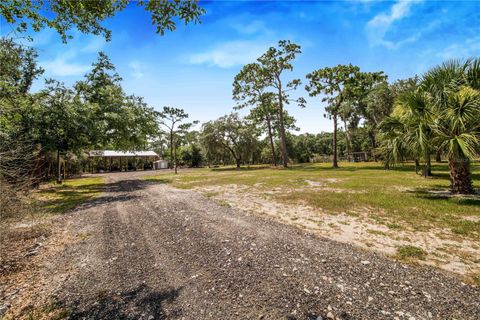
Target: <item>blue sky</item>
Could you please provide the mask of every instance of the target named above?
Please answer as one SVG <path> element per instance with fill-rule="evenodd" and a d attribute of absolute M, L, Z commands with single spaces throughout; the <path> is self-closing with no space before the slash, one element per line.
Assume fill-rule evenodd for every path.
<path fill-rule="evenodd" d="M 165 105 L 183 107 L 195 120 L 206 121 L 230 113 L 235 103 L 231 98 L 232 80 L 244 64 L 252 62 L 280 39 L 288 39 L 301 45 L 303 51 L 294 63 L 294 71 L 285 75 L 285 79 L 302 78 L 310 71 L 327 66 L 352 63 L 367 71 L 385 71 L 390 81 L 419 74 L 446 59 L 480 56 L 480 1 L 394 1 L 388 2 L 351 0 L 338 2 L 329 1 L 317 2 L 265 2 L 231 1 L 200 3 L 208 10 L 200 25 L 179 26 L 177 30 L 162 37 L 156 34 L 149 15 L 136 5 L 132 5 L 104 24 L 113 31 L 112 41 L 106 43 L 103 38 L 74 32 L 74 39 L 63 45 L 58 35 L 52 29 L 33 34 L 33 44 L 40 52 L 39 62 L 46 70 L 45 75 L 72 84 L 88 71 L 99 49 L 106 52 L 117 67 L 127 93 L 143 96 L 150 105 L 158 109 Z M 320 98 L 308 98 L 303 88 L 294 95 L 307 97 L 307 108 L 301 109 L 293 104 L 288 107 L 289 112 L 296 117 L 302 132 L 331 131 L 331 122 L 323 117 L 324 109 Z"/>

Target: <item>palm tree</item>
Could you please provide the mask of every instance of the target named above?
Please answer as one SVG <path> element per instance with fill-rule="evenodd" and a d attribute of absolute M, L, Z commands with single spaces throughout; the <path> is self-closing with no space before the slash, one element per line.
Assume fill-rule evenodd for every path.
<path fill-rule="evenodd" d="M 480 58 L 463 61 L 455 60 L 448 61 L 428 71 L 423 79 L 422 87 L 430 96 L 434 105 L 434 111 L 438 118 L 433 128 L 435 137 L 434 141 L 444 152 L 447 156 L 450 173 L 452 193 L 470 194 L 474 192 L 471 179 L 470 160 L 477 156 L 476 152 L 480 145 Z"/>
<path fill-rule="evenodd" d="M 445 150 L 447 155 L 450 173 L 452 193 L 467 194 L 474 193 L 471 176 L 470 165 L 469 167 L 470 160 L 476 156 L 476 150 L 480 144 L 480 92 L 470 87 L 465 86 L 458 91 L 450 94 L 448 98 L 448 102 L 441 115 L 438 122 L 434 128 L 436 137 L 435 142 L 439 145 L 441 149 Z"/>
<path fill-rule="evenodd" d="M 435 121 L 435 117 L 429 97 L 425 92 L 419 90 L 412 92 L 406 92 L 399 95 L 396 100 L 394 109 L 391 115 L 383 120 L 380 126 L 381 134 L 381 149 L 387 165 L 410 158 L 414 158 L 416 162 L 416 172 L 418 168 L 417 164 L 419 159 L 423 159 L 425 164 L 423 174 L 426 177 L 431 176 L 431 160 L 433 132 L 432 127 Z"/>
<path fill-rule="evenodd" d="M 396 105 L 393 114 L 397 116 L 404 125 L 404 132 L 403 141 L 404 149 L 409 150 L 409 152 L 416 159 L 423 159 L 425 164 L 423 172 L 424 177 L 431 176 L 431 164 L 432 142 L 433 134 L 432 125 L 434 124 L 435 118 L 428 95 L 424 92 L 418 90 L 414 92 L 407 92 L 400 95 L 397 99 Z"/>

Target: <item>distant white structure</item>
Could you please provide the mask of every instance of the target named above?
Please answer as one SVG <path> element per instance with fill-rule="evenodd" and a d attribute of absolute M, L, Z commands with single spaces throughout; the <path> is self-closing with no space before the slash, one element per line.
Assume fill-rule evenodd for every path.
<path fill-rule="evenodd" d="M 168 169 L 168 161 L 166 160 L 158 160 L 154 162 L 154 166 L 155 170 L 162 169 Z"/>
<path fill-rule="evenodd" d="M 155 151 L 126 151 L 104 150 L 93 150 L 88 153 L 90 159 L 88 165 L 88 171 L 92 172 L 119 171 L 137 170 L 139 164 L 140 170 L 157 169 L 168 169 L 168 161 L 162 159 Z"/>
<path fill-rule="evenodd" d="M 89 156 L 92 157 L 153 157 L 160 158 L 160 157 L 156 152 L 152 151 L 131 151 L 123 152 L 125 151 L 104 150 L 94 150 L 89 152 Z"/>

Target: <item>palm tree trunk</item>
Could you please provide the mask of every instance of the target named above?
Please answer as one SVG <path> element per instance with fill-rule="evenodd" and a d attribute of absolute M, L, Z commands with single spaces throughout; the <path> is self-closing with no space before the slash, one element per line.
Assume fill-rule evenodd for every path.
<path fill-rule="evenodd" d="M 270 143 L 271 151 L 271 155 L 272 165 L 276 166 L 277 165 L 276 161 L 275 150 L 274 144 L 270 117 L 267 115 L 266 119 L 267 123 L 269 139 Z"/>
<path fill-rule="evenodd" d="M 419 160 L 417 159 L 415 159 L 415 173 L 418 174 L 420 163 L 419 165 Z"/>
<path fill-rule="evenodd" d="M 474 192 L 472 182 L 469 159 L 457 160 L 452 157 L 449 157 L 448 162 L 450 171 L 451 185 L 451 192 L 455 194 L 473 194 Z"/>
<path fill-rule="evenodd" d="M 431 156 L 428 152 L 426 156 L 426 162 L 424 170 L 424 177 L 426 178 L 432 176 L 431 167 Z"/>
<path fill-rule="evenodd" d="M 333 168 L 338 168 L 337 146 L 337 113 L 334 113 L 333 116 L 334 125 L 333 138 Z"/>
<path fill-rule="evenodd" d="M 439 148 L 436 152 L 436 161 L 437 163 L 441 163 L 442 159 L 441 161 L 441 151 Z"/>

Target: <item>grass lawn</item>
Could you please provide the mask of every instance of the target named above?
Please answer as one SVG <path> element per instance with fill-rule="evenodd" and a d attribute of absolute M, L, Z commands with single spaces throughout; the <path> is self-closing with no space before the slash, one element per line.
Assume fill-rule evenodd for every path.
<path fill-rule="evenodd" d="M 145 178 L 150 181 L 169 182 L 180 188 L 191 188 L 211 186 L 245 185 L 253 188 L 258 193 L 275 191 L 268 194 L 279 202 L 303 204 L 320 209 L 329 214 L 345 213 L 354 216 L 360 212 L 367 213 L 369 218 L 392 229 L 403 229 L 427 231 L 431 228 L 452 230 L 453 234 L 480 241 L 480 196 L 452 196 L 448 195 L 449 181 L 447 164 L 433 165 L 434 177 L 426 179 L 414 173 L 413 165 L 405 165 L 392 170 L 385 170 L 380 163 L 341 163 L 339 169 L 333 169 L 330 164 L 313 164 L 295 165 L 288 169 L 276 169 L 258 166 L 238 169 L 229 167 L 212 169 L 207 168 L 182 172 L 177 175 L 165 174 Z M 472 167 L 475 187 L 480 187 L 480 165 L 475 163 Z"/>
<path fill-rule="evenodd" d="M 35 198 L 42 209 L 43 208 L 47 213 L 60 214 L 64 213 L 67 211 L 74 208 L 80 204 L 99 195 L 104 185 L 104 177 L 89 177 L 87 178 L 81 178 L 64 181 L 62 184 L 50 183 L 47 187 L 40 190 L 35 194 Z"/>

